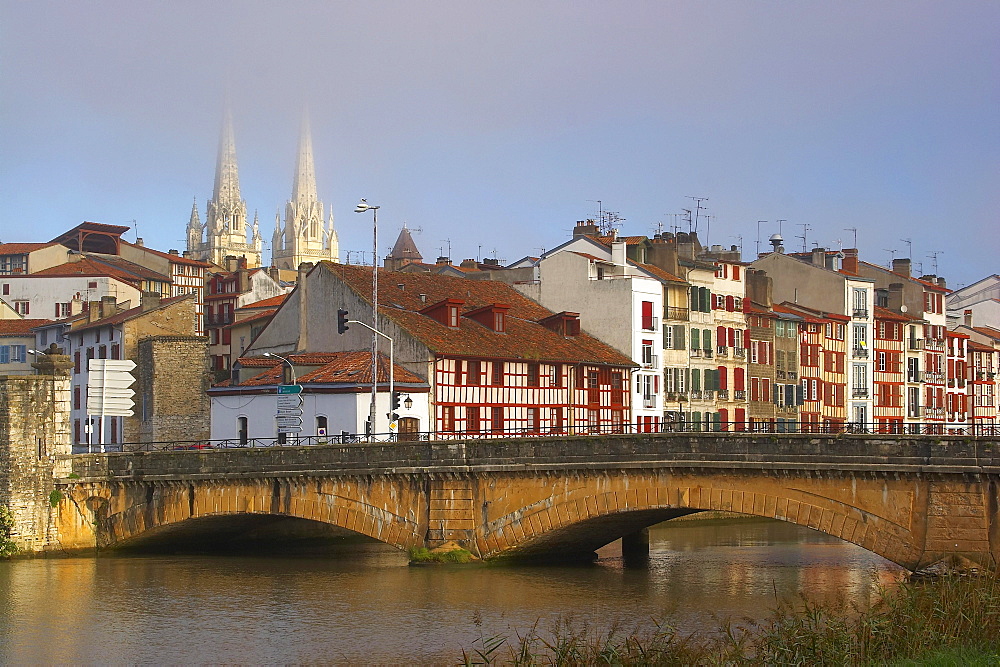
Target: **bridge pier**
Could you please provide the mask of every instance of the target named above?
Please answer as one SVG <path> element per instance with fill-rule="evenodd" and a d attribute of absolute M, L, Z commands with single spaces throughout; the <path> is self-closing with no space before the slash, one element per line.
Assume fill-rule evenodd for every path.
<path fill-rule="evenodd" d="M 625 567 L 645 568 L 649 564 L 649 528 L 647 527 L 622 537 L 621 542 L 622 557 L 624 562 Z"/>

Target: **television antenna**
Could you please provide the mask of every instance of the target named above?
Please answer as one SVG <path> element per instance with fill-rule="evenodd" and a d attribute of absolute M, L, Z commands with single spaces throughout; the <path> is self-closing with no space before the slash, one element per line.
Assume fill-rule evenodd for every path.
<path fill-rule="evenodd" d="M 736 235 L 729 238 L 736 238 L 738 241 L 738 246 L 740 254 L 742 260 L 743 248 L 743 237 L 741 233 Z M 759 239 L 758 242 L 759 245 Z"/>
<path fill-rule="evenodd" d="M 892 267 L 896 252 L 898 252 L 894 249 L 883 249 L 884 251 L 889 253 L 890 255 L 890 261 L 887 268 L 891 269 Z"/>
<path fill-rule="evenodd" d="M 697 234 L 700 215 L 700 211 L 703 209 L 702 202 L 709 201 L 707 197 L 688 196 L 687 198 L 689 198 L 695 201 L 696 205 L 694 221 L 694 226 L 693 231 Z M 707 243 L 707 234 L 706 236 L 706 245 Z"/>
<path fill-rule="evenodd" d="M 760 228 L 761 224 L 767 224 L 768 220 L 758 220 L 757 223 L 756 248 L 756 253 L 759 258 L 760 252 Z"/>
<path fill-rule="evenodd" d="M 908 252 L 907 257 L 912 257 L 912 239 L 910 238 L 904 238 L 899 240 L 908 245 Z"/>
<path fill-rule="evenodd" d="M 447 245 L 448 254 L 445 256 L 450 260 L 452 257 L 452 247 L 451 240 L 449 237 L 448 239 L 440 240 L 442 243 L 446 243 Z M 443 252 L 444 248 L 442 246 L 440 249 L 442 255 L 444 254 Z"/>
<path fill-rule="evenodd" d="M 857 249 L 857 237 L 858 227 L 853 227 L 851 228 L 844 228 L 844 231 L 851 231 L 853 234 L 853 248 Z"/>
<path fill-rule="evenodd" d="M 796 235 L 796 238 L 801 238 L 803 243 L 802 250 L 803 254 L 808 251 L 807 237 L 808 231 L 812 231 L 812 227 L 807 223 L 798 223 L 803 229 L 802 235 Z"/>
<path fill-rule="evenodd" d="M 933 272 L 934 275 L 938 275 L 938 256 L 944 252 L 942 251 L 934 251 L 927 254 L 927 257 L 932 258 Z"/>

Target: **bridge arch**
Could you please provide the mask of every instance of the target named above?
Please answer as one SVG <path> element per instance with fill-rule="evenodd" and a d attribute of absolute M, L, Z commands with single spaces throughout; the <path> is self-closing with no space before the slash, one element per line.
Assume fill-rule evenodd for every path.
<path fill-rule="evenodd" d="M 854 475 L 771 476 L 763 485 L 759 473 L 752 478 L 729 474 L 714 479 L 666 473 L 633 473 L 629 471 L 607 471 L 583 476 L 570 486 L 549 485 L 549 494 L 527 494 L 529 502 L 490 517 L 477 528 L 476 543 L 483 558 L 504 557 L 534 559 L 552 557 L 584 557 L 604 545 L 654 524 L 698 511 L 717 510 L 775 519 L 801 525 L 852 543 L 911 570 L 920 566 L 924 537 L 919 528 L 914 531 L 913 511 L 922 500 L 917 489 L 894 486 L 891 479 L 862 479 L 861 490 Z M 534 485 L 524 478 L 512 484 L 526 490 Z"/>
<path fill-rule="evenodd" d="M 74 502 L 85 523 L 93 525 L 97 548 L 125 546 L 186 522 L 245 517 L 285 517 L 317 522 L 360 534 L 402 549 L 423 545 L 427 523 L 421 522 L 420 497 L 414 498 L 407 484 L 391 479 L 375 477 L 338 478 L 275 477 L 237 480 L 221 480 L 146 482 L 118 482 L 100 485 L 82 485 L 68 488 L 69 502 Z"/>

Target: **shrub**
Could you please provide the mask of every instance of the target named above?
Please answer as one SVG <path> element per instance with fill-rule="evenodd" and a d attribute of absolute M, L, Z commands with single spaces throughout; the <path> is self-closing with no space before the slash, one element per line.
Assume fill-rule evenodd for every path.
<path fill-rule="evenodd" d="M 0 505 L 0 558 L 9 558 L 18 552 L 18 547 L 13 541 L 9 539 L 14 523 L 13 513 L 4 505 Z"/>

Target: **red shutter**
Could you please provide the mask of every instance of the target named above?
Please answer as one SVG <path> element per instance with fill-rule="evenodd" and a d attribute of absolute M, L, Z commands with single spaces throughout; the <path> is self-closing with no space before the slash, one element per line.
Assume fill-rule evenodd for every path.
<path fill-rule="evenodd" d="M 735 301 L 733 295 L 727 295 L 725 298 L 726 310 L 730 312 L 735 312 Z"/>
<path fill-rule="evenodd" d="M 748 349 L 750 346 L 751 334 L 750 329 L 745 329 L 743 335 L 743 340 L 744 338 L 743 347 Z"/>
<path fill-rule="evenodd" d="M 718 326 L 716 336 L 717 345 L 721 347 L 726 345 L 726 328 L 722 326 Z"/>
<path fill-rule="evenodd" d="M 719 378 L 719 384 L 718 388 L 721 390 L 725 390 L 728 389 L 727 368 L 724 366 L 718 366 Z"/>
<path fill-rule="evenodd" d="M 745 373 L 743 368 L 736 368 L 734 374 L 734 390 L 739 391 L 745 390 Z"/>

